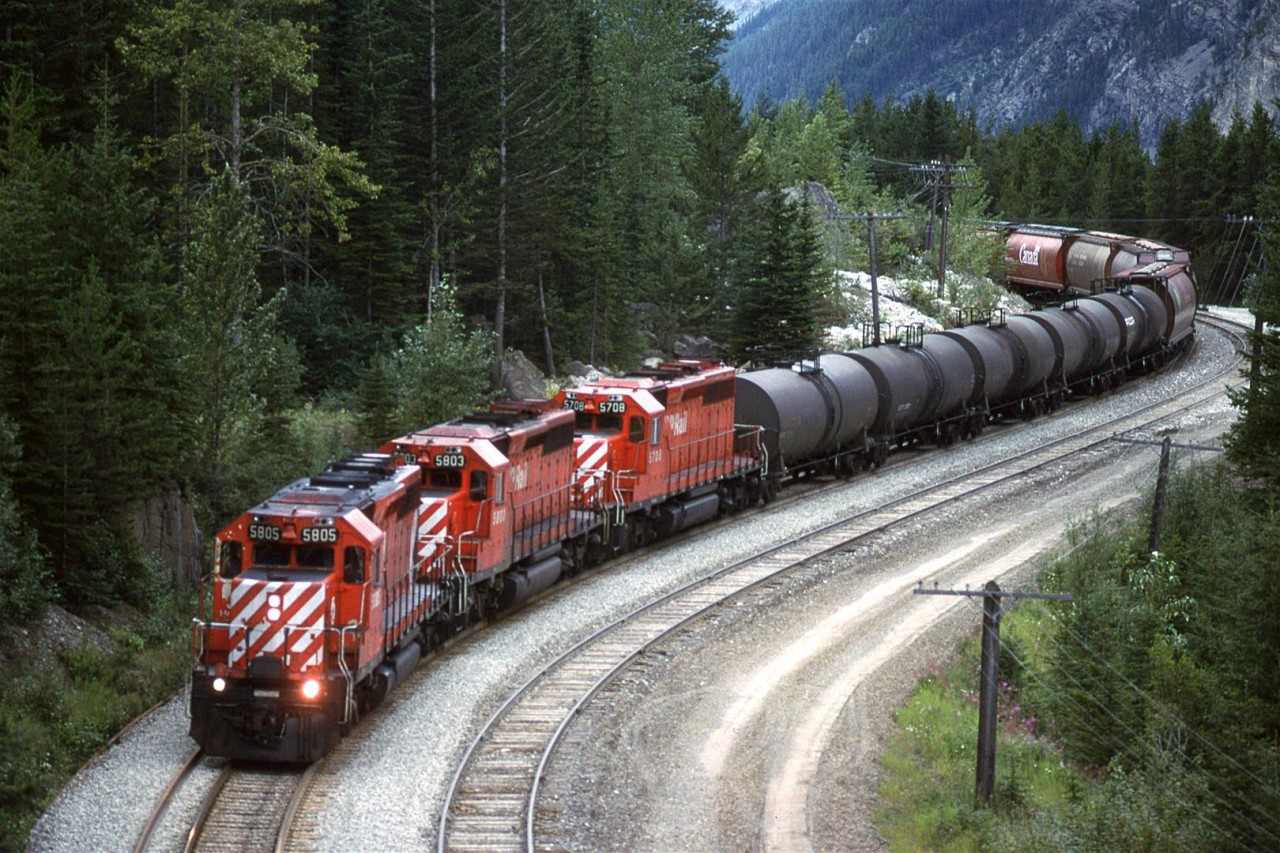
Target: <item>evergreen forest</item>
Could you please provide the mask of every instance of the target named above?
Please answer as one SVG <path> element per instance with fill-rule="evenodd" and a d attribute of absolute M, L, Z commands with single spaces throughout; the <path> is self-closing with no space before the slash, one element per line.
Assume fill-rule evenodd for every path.
<path fill-rule="evenodd" d="M 791 355 L 818 348 L 823 325 L 849 318 L 831 284 L 832 269 L 866 269 L 867 237 L 792 189 L 821 183 L 846 214 L 895 211 L 906 217 L 884 225 L 877 250 L 881 271 L 927 278 L 937 255 L 926 229 L 935 205 L 918 166 L 943 159 L 961 168 L 952 202 L 951 265 L 959 272 L 1000 279 L 987 229 L 998 220 L 1052 222 L 1152 236 L 1191 249 L 1207 300 L 1255 305 L 1268 322 L 1280 322 L 1280 285 L 1263 273 L 1266 205 L 1274 206 L 1277 127 L 1261 105 L 1223 130 L 1212 123 L 1208 103 L 1162 130 L 1154 160 L 1140 147 L 1138 125 L 1114 125 L 1087 137 L 1068 112 L 1018 128 L 999 128 L 933 93 L 898 104 L 829 86 L 819 99 L 743 105 L 719 71 L 731 21 L 713 0 L 536 0 L 138 0 L 74 3 L 13 0 L 0 8 L 0 305 L 0 608 L 10 629 L 39 621 L 52 604 L 78 614 L 122 607 L 145 621 L 126 635 L 135 653 L 174 631 L 144 620 L 165 605 L 189 623 L 194 578 L 177 576 L 138 547 L 131 521 L 137 506 L 158 495 L 180 495 L 206 535 L 281 485 L 346 453 L 483 405 L 500 394 L 503 355 L 518 349 L 551 374 L 572 360 L 622 370 L 675 351 L 681 335 L 709 336 L 738 364 L 768 345 Z M 1280 340 L 1267 332 L 1232 447 L 1248 480 L 1274 500 L 1280 437 Z M 0 758 L 0 799 L 22 816 L 119 721 L 49 735 L 73 746 L 61 762 Z M 31 740 L 29 707 L 55 714 L 60 698 L 22 681 L 0 708 L 0 744 Z M 781 331 L 778 341 L 758 341 L 763 316 Z"/>

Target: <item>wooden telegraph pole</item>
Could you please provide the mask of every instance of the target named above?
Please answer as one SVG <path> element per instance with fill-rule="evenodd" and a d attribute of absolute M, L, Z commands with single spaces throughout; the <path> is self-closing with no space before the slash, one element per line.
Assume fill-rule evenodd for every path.
<path fill-rule="evenodd" d="M 945 297 L 946 258 L 949 211 L 952 191 L 956 189 L 973 188 L 974 184 L 958 184 L 953 182 L 953 175 L 962 175 L 974 165 L 970 163 L 953 164 L 948 156 L 941 161 L 937 160 L 911 167 L 917 174 L 917 179 L 932 190 L 932 201 L 927 248 L 932 246 L 933 221 L 935 214 L 940 214 L 941 224 L 938 246 L 937 299 L 941 302 Z"/>
<path fill-rule="evenodd" d="M 1154 554 L 1160 550 L 1161 528 L 1167 489 L 1170 452 L 1172 448 L 1215 453 L 1224 453 L 1224 448 L 1220 446 L 1174 443 L 1168 435 L 1158 442 L 1145 439 L 1135 439 L 1115 434 L 1110 440 L 1116 442 L 1136 445 L 1159 446 L 1161 450 L 1156 487 L 1153 500 L 1152 518 L 1149 535 L 1148 552 Z"/>
<path fill-rule="evenodd" d="M 882 220 L 904 219 L 904 214 L 867 212 L 862 214 L 841 214 L 834 218 L 841 220 L 858 220 L 866 222 L 868 233 L 872 304 L 873 343 L 878 346 L 881 342 L 881 323 L 880 319 L 876 251 L 876 222 Z"/>
<path fill-rule="evenodd" d="M 1071 600 L 1071 595 L 1066 593 L 1048 593 L 1003 591 L 993 579 L 981 590 L 945 590 L 924 588 L 922 583 L 913 592 L 918 595 L 983 596 L 983 618 L 979 708 L 979 723 L 976 778 L 976 799 L 979 808 L 991 804 L 994 793 L 1000 641 L 999 630 L 1002 613 L 1000 599 L 1034 598 L 1052 600 Z"/>

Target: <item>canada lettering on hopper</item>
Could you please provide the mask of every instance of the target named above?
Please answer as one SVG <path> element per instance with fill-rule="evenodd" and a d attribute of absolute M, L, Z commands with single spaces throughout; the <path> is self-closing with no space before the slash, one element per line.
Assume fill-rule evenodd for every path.
<path fill-rule="evenodd" d="M 1040 245 L 1037 244 L 1033 247 L 1029 247 L 1025 244 L 1020 247 L 1019 259 L 1022 264 L 1026 265 L 1039 266 Z"/>

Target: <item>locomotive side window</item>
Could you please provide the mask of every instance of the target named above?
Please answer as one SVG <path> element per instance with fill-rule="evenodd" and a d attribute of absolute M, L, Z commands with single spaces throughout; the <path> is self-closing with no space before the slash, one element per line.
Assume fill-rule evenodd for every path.
<path fill-rule="evenodd" d="M 315 545 L 299 545 L 297 549 L 297 567 L 302 568 L 331 569 L 334 564 L 334 550 L 331 546 Z"/>
<path fill-rule="evenodd" d="M 220 568 L 221 576 L 225 578 L 234 578 L 241 572 L 243 561 L 243 544 L 233 541 L 223 542 L 221 550 Z"/>
<path fill-rule="evenodd" d="M 343 582 L 350 584 L 356 584 L 363 583 L 365 579 L 365 557 L 363 549 L 355 546 L 348 546 L 344 549 L 343 570 Z"/>
<path fill-rule="evenodd" d="M 642 443 L 645 441 L 646 429 L 645 419 L 641 417 L 631 417 L 628 423 L 628 440 L 633 443 Z"/>
<path fill-rule="evenodd" d="M 482 501 L 488 497 L 488 474 L 484 471 L 472 471 L 471 474 L 469 491 L 471 500 Z"/>

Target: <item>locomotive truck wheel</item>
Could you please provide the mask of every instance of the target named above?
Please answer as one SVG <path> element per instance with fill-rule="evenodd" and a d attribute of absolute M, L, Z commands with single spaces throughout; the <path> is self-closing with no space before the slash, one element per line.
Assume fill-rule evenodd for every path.
<path fill-rule="evenodd" d="M 340 723 L 339 728 L 339 732 L 342 737 L 346 737 L 357 724 L 360 716 L 360 702 L 356 702 L 349 715 L 349 719 L 344 723 Z"/>
<path fill-rule="evenodd" d="M 770 503 L 776 498 L 780 490 L 780 484 L 777 478 L 771 477 L 765 481 L 763 499 L 764 503 Z"/>

